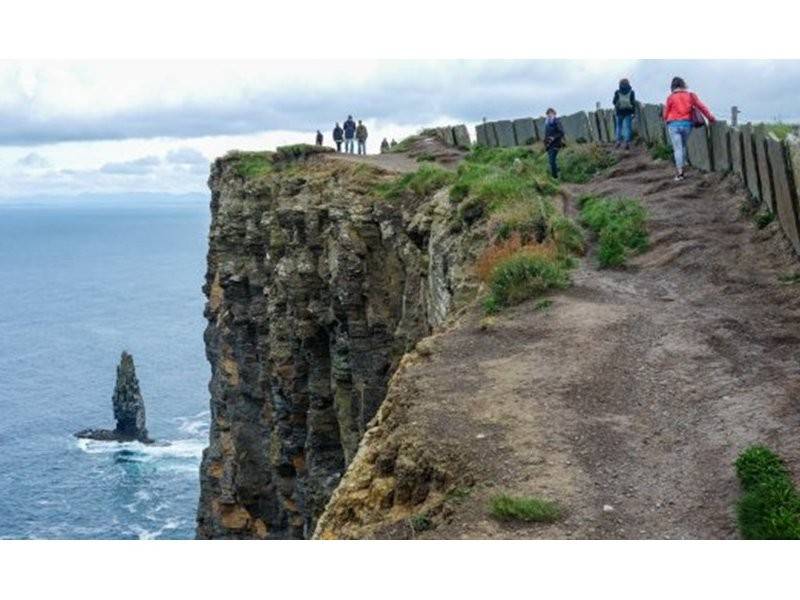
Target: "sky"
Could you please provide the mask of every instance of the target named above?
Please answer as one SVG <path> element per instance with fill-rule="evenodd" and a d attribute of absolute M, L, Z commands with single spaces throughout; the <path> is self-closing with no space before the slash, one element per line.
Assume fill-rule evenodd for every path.
<path fill-rule="evenodd" d="M 596 101 L 608 107 L 619 77 L 629 77 L 640 101 L 663 102 L 672 75 L 682 75 L 718 116 L 726 119 L 732 105 L 740 107 L 742 121 L 800 120 L 796 98 L 800 83 L 800 61 L 682 60 L 608 60 L 360 61 L 221 61 L 0 62 L 0 201 L 34 196 L 109 195 L 126 193 L 205 194 L 209 162 L 230 150 L 272 149 L 281 144 L 313 141 L 316 129 L 322 130 L 328 144 L 334 121 L 343 122 L 349 113 L 369 127 L 368 151 L 376 152 L 383 137 L 401 139 L 425 126 L 539 115 L 550 105 L 563 114 L 594 107 Z"/>

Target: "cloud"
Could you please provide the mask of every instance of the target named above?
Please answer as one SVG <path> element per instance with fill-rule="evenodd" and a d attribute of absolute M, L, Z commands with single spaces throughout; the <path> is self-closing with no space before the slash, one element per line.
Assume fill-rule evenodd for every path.
<path fill-rule="evenodd" d="M 167 154 L 165 159 L 167 163 L 182 165 L 202 165 L 206 167 L 210 161 L 201 153 L 196 149 L 185 147 L 174 150 L 170 150 Z"/>
<path fill-rule="evenodd" d="M 152 172 L 155 168 L 161 164 L 161 160 L 156 156 L 147 156 L 141 158 L 128 161 L 107 163 L 100 168 L 100 172 L 108 174 L 135 175 L 140 175 Z"/>
<path fill-rule="evenodd" d="M 800 82 L 800 61 L 668 60 L 620 61 L 496 60 L 492 61 L 312 61 L 73 63 L 0 63 L 0 145 L 33 145 L 74 140 L 114 140 L 163 137 L 184 138 L 218 135 L 236 135 L 272 130 L 329 131 L 335 121 L 350 115 L 407 126 L 434 121 L 446 116 L 465 122 L 539 114 L 549 105 L 564 113 L 587 108 L 599 100 L 607 107 L 618 78 L 630 77 L 641 100 L 662 102 L 672 75 L 681 74 L 720 113 L 737 103 L 752 120 L 798 117 L 795 98 Z"/>
<path fill-rule="evenodd" d="M 45 169 L 52 166 L 50 161 L 41 155 L 35 152 L 31 152 L 16 161 L 17 165 L 27 168 L 38 169 Z"/>

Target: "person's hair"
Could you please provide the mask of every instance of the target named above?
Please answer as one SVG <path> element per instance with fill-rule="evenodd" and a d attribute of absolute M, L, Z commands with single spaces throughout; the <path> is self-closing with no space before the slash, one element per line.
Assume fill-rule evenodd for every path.
<path fill-rule="evenodd" d="M 620 87 L 625 86 L 629 86 L 630 84 L 629 80 L 626 78 L 622 78 L 619 82 Z"/>
<path fill-rule="evenodd" d="M 671 85 L 671 91 L 675 91 L 677 89 L 685 89 L 686 85 L 685 81 L 680 77 L 675 76 L 672 80 Z"/>
<path fill-rule="evenodd" d="M 546 110 L 546 114 L 556 114 L 556 110 L 553 108 L 549 108 Z"/>

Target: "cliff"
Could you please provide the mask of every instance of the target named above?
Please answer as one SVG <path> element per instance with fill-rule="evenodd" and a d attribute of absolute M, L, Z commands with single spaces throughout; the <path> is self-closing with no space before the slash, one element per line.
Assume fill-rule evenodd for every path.
<path fill-rule="evenodd" d="M 420 196 L 410 191 L 392 202 L 380 196 L 380 184 L 394 180 L 398 174 L 373 163 L 359 162 L 309 147 L 290 147 L 274 153 L 231 153 L 213 163 L 209 184 L 212 193 L 206 295 L 206 349 L 212 371 L 210 443 L 203 456 L 197 535 L 201 538 L 309 538 L 327 502 L 357 450 L 360 439 L 386 396 L 388 383 L 404 354 L 446 321 L 453 307 L 472 295 L 474 289 L 469 267 L 485 240 L 479 228 L 461 230 L 445 190 Z"/>

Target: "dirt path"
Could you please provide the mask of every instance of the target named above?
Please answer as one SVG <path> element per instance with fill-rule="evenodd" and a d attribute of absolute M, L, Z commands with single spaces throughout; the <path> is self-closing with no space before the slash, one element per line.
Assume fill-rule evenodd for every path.
<path fill-rule="evenodd" d="M 536 311 L 530 302 L 505 312 L 489 331 L 480 331 L 478 310 L 460 327 L 439 337 L 434 357 L 414 367 L 413 377 L 417 395 L 410 418 L 430 436 L 460 450 L 476 483 L 469 498 L 454 504 L 451 518 L 421 536 L 435 538 L 736 538 L 733 507 L 739 492 L 731 462 L 750 442 L 768 443 L 787 459 L 795 475 L 800 475 L 800 407 L 800 285 L 780 285 L 778 275 L 800 270 L 776 224 L 760 232 L 738 212 L 744 196 L 729 179 L 693 172 L 685 182 L 673 183 L 669 167 L 638 152 L 622 161 L 605 179 L 583 186 L 567 186 L 572 198 L 584 193 L 642 198 L 650 214 L 651 249 L 624 270 L 598 270 L 590 254 L 575 274 L 573 288 L 552 295 L 552 308 Z M 487 500 L 497 492 L 548 497 L 567 507 L 566 519 L 554 525 L 504 525 L 487 516 Z"/>

